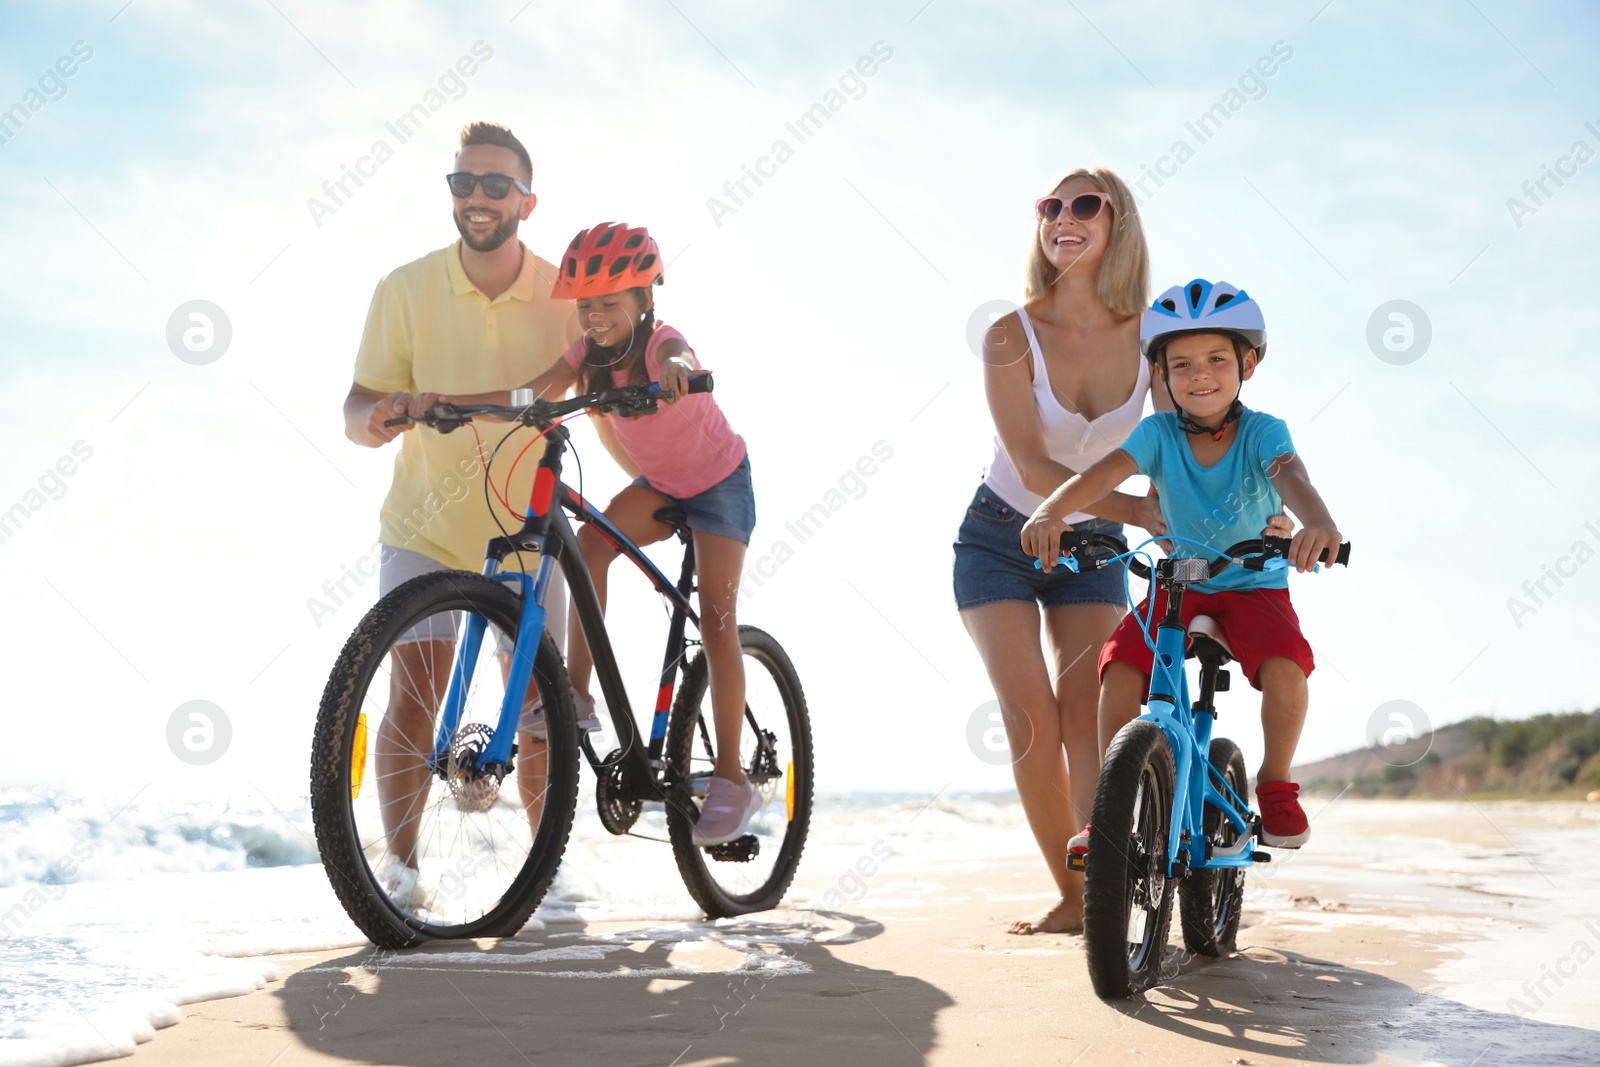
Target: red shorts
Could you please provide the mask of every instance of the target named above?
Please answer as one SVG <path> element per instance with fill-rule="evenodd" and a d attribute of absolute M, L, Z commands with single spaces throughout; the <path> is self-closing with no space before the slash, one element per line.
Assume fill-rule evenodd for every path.
<path fill-rule="evenodd" d="M 1186 627 L 1195 615 L 1206 615 L 1216 620 L 1251 686 L 1260 690 L 1257 678 L 1262 664 L 1272 657 L 1285 657 L 1296 663 L 1308 677 L 1315 667 L 1311 648 L 1303 636 L 1287 588 L 1232 591 L 1206 594 L 1190 590 L 1184 594 L 1181 616 Z M 1098 668 L 1101 679 L 1109 662 L 1118 661 L 1132 665 L 1148 677 L 1152 670 L 1153 654 L 1146 644 L 1140 624 L 1148 609 L 1148 596 L 1134 612 L 1125 616 L 1101 651 Z M 1165 611 L 1167 602 L 1165 589 L 1155 589 L 1156 605 L 1151 622 L 1153 637 Z"/>

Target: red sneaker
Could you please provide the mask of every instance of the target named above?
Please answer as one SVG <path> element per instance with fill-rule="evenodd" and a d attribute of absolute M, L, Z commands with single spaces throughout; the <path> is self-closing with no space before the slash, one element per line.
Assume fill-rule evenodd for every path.
<path fill-rule="evenodd" d="M 1082 831 L 1070 839 L 1067 850 L 1069 858 L 1075 856 L 1081 859 L 1087 855 L 1089 846 L 1090 830 L 1090 824 L 1086 824 Z"/>
<path fill-rule="evenodd" d="M 1263 843 L 1269 846 L 1287 848 L 1298 848 L 1308 840 L 1310 835 L 1309 822 L 1297 798 L 1299 787 L 1296 782 L 1274 782 L 1258 783 L 1256 793 L 1261 811 Z"/>

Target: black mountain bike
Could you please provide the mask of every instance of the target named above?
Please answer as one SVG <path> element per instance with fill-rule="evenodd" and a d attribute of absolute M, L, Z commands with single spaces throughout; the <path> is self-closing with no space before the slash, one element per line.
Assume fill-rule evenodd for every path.
<path fill-rule="evenodd" d="M 437 405 L 419 421 L 447 433 L 480 416 L 537 427 L 545 443 L 521 529 L 489 541 L 483 572 L 441 571 L 414 578 L 383 598 L 359 623 L 336 661 L 321 701 L 312 754 L 311 791 L 316 839 L 333 888 L 356 925 L 377 945 L 402 948 L 425 940 L 515 935 L 548 891 L 568 840 L 577 802 L 580 751 L 594 771 L 600 820 L 612 834 L 629 834 L 647 802 L 663 803 L 671 848 L 689 893 L 710 918 L 774 908 L 793 880 L 806 839 L 813 798 L 812 740 L 804 694 L 790 658 L 772 637 L 756 627 L 739 626 L 748 687 L 739 761 L 765 801 L 744 836 L 724 845 L 696 847 L 691 839 L 715 759 L 706 658 L 686 627 L 700 625 L 690 598 L 696 587 L 694 546 L 681 508 L 658 511 L 685 547 L 676 583 L 560 477 L 569 434 L 559 419 L 590 408 L 629 416 L 653 412 L 665 393 L 653 382 L 548 403 L 518 390 L 516 407 Z M 601 530 L 641 572 L 673 609 L 649 733 L 637 729 L 595 591 L 567 515 Z M 619 746 L 601 758 L 578 725 L 561 651 L 544 628 L 546 588 L 557 565 L 566 577 Z M 543 711 L 545 741 L 535 741 L 518 723 L 536 707 Z M 535 571 L 503 569 L 507 559 L 537 552 Z M 711 377 L 691 378 L 689 392 L 710 391 Z"/>

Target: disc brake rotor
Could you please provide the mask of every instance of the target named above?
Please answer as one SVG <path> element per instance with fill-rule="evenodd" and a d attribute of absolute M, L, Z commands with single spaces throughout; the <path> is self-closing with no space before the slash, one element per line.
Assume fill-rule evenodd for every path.
<path fill-rule="evenodd" d="M 450 750 L 446 777 L 452 797 L 460 810 L 470 813 L 480 813 L 488 810 L 497 799 L 501 783 L 497 777 L 478 771 L 477 759 L 486 750 L 493 735 L 493 728 L 484 723 L 466 723 L 459 728 Z"/>

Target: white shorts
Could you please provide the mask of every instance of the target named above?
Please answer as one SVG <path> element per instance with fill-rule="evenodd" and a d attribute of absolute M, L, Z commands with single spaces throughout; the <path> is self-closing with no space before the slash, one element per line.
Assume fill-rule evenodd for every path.
<path fill-rule="evenodd" d="M 451 569 L 432 558 L 412 550 L 385 545 L 380 549 L 379 597 L 385 596 L 406 582 L 422 575 Z M 546 614 L 545 629 L 553 638 L 560 649 L 564 649 L 567 621 L 566 589 L 563 575 L 558 566 L 552 572 L 545 599 Z M 395 645 L 428 640 L 454 641 L 458 621 L 439 614 L 419 623 L 396 640 Z M 509 659 L 514 647 L 510 637 L 498 628 L 491 626 L 497 654 Z M 522 730 L 534 726 L 539 734 L 543 734 L 543 715 L 536 702 L 534 708 L 522 712 Z"/>

